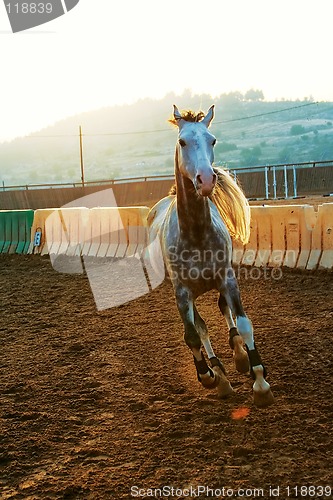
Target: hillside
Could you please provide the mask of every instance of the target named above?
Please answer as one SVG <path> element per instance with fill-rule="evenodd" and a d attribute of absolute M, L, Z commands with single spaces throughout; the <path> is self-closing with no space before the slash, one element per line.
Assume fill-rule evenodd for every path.
<path fill-rule="evenodd" d="M 215 154 L 215 164 L 231 167 L 333 159 L 333 103 L 327 102 L 314 103 L 310 100 L 266 102 L 261 92 L 251 90 L 244 95 L 237 92 L 223 94 L 216 98 L 206 95 L 198 96 L 186 91 L 180 96 L 170 93 L 160 100 L 145 99 L 129 105 L 106 108 L 74 116 L 26 137 L 0 144 L 0 182 L 6 185 L 61 182 L 76 182 L 80 181 L 79 126 L 82 125 L 85 174 L 86 181 L 103 179 L 173 173 L 173 153 L 177 132 L 166 122 L 172 111 L 172 104 L 176 103 L 179 108 L 206 109 L 214 102 L 216 106 L 216 117 L 211 129 L 218 139 Z"/>

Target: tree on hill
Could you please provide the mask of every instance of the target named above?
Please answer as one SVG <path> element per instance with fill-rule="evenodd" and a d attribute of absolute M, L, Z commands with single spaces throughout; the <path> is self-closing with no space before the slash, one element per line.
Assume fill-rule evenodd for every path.
<path fill-rule="evenodd" d="M 300 135 L 305 133 L 306 131 L 304 126 L 296 124 L 294 124 L 293 126 L 292 124 L 290 131 L 291 135 L 295 136 L 296 135 Z"/>
<path fill-rule="evenodd" d="M 241 151 L 241 155 L 243 162 L 244 166 L 254 166 L 259 164 L 259 159 L 261 155 L 261 148 L 258 146 L 256 146 L 252 148 L 246 148 Z"/>
<path fill-rule="evenodd" d="M 215 154 L 219 155 L 222 153 L 230 151 L 233 151 L 237 149 L 237 145 L 233 143 L 223 142 L 218 142 L 215 148 Z"/>
<path fill-rule="evenodd" d="M 278 159 L 279 163 L 289 163 L 292 161 L 293 157 L 293 149 L 287 146 L 286 146 L 281 150 L 279 151 L 278 155 Z"/>
<path fill-rule="evenodd" d="M 244 98 L 248 101 L 259 101 L 264 99 L 264 95 L 262 91 L 263 90 L 255 89 L 249 89 L 245 94 Z"/>

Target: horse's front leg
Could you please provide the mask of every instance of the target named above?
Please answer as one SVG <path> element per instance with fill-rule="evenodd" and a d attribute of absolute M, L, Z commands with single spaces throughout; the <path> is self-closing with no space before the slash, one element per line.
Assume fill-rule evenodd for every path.
<path fill-rule="evenodd" d="M 198 326 L 198 321 L 193 298 L 191 291 L 183 285 L 179 284 L 175 286 L 175 293 L 177 306 L 184 325 L 184 339 L 187 345 L 193 353 L 194 361 L 197 372 L 198 379 L 204 387 L 211 389 L 217 387 L 219 397 L 224 397 L 233 391 L 222 370 L 219 363 L 212 363 L 212 369 L 208 366 L 201 349 L 202 342 L 201 337 L 202 332 Z M 202 319 L 200 318 L 202 322 L 201 326 L 205 325 Z"/>
<path fill-rule="evenodd" d="M 266 370 L 256 347 L 254 339 L 252 324 L 244 311 L 239 291 L 237 281 L 235 277 L 225 279 L 227 280 L 223 283 L 221 292 L 224 296 L 228 305 L 232 312 L 236 317 L 236 322 L 237 330 L 244 341 L 247 351 L 250 364 L 250 370 L 252 377 L 254 380 L 253 388 L 254 402 L 257 406 L 267 406 L 273 403 L 274 399 L 269 384 L 265 379 L 266 375 Z M 234 341 L 237 337 L 236 335 L 233 339 Z"/>

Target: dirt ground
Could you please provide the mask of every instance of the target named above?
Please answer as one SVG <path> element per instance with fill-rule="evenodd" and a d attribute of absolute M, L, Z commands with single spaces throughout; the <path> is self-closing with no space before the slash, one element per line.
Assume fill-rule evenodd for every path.
<path fill-rule="evenodd" d="M 329 498 L 329 490 L 300 490 L 301 486 L 332 486 L 332 423 L 333 407 L 332 368 L 333 273 L 283 270 L 283 277 L 254 274 L 240 278 L 241 292 L 246 311 L 253 321 L 257 346 L 266 364 L 276 403 L 268 408 L 260 409 L 253 405 L 250 376 L 236 373 L 227 339 L 227 328 L 218 311 L 215 293 L 208 293 L 199 300 L 199 309 L 208 324 L 213 345 L 226 367 L 235 395 L 226 400 L 218 400 L 216 393 L 204 389 L 197 381 L 192 358 L 183 340 L 183 328 L 177 312 L 170 284 L 167 280 L 151 293 L 117 308 L 97 312 L 87 276 L 60 274 L 53 269 L 48 257 L 0 255 L 1 324 L 0 395 L 0 499 L 128 499 L 153 494 L 153 488 L 168 487 L 159 498 L 188 498 L 187 493 L 198 493 L 197 486 L 215 489 L 214 495 L 208 489 L 199 498 L 229 498 L 238 494 L 248 498 L 272 498 L 279 492 L 279 498 Z"/>

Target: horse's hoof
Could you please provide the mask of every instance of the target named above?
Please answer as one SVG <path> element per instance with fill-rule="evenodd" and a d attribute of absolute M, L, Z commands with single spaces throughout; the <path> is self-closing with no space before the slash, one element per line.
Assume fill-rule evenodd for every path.
<path fill-rule="evenodd" d="M 248 372 L 250 368 L 248 356 L 246 350 L 242 350 L 245 352 L 241 353 L 235 353 L 234 356 L 235 365 L 238 372 L 244 374 Z"/>
<path fill-rule="evenodd" d="M 234 350 L 234 359 L 236 368 L 238 372 L 242 373 L 246 373 L 248 372 L 250 368 L 248 355 L 245 349 L 244 348 L 244 344 L 242 339 L 240 336 L 236 336 L 233 338 Z"/>
<path fill-rule="evenodd" d="M 267 407 L 274 403 L 274 397 L 272 392 L 270 388 L 268 390 L 264 392 L 260 391 L 261 392 L 255 391 L 253 393 L 254 401 L 255 405 L 262 408 Z"/>
<path fill-rule="evenodd" d="M 211 389 L 216 388 L 219 383 L 220 380 L 218 375 L 215 372 L 213 377 L 209 374 L 200 375 L 200 381 L 204 388 Z"/>
<path fill-rule="evenodd" d="M 218 366 L 213 367 L 213 369 L 215 373 L 215 375 L 218 380 L 217 389 L 218 397 L 222 399 L 227 397 L 233 394 L 235 392 L 234 391 L 230 383 L 225 375 L 222 371 Z"/>

